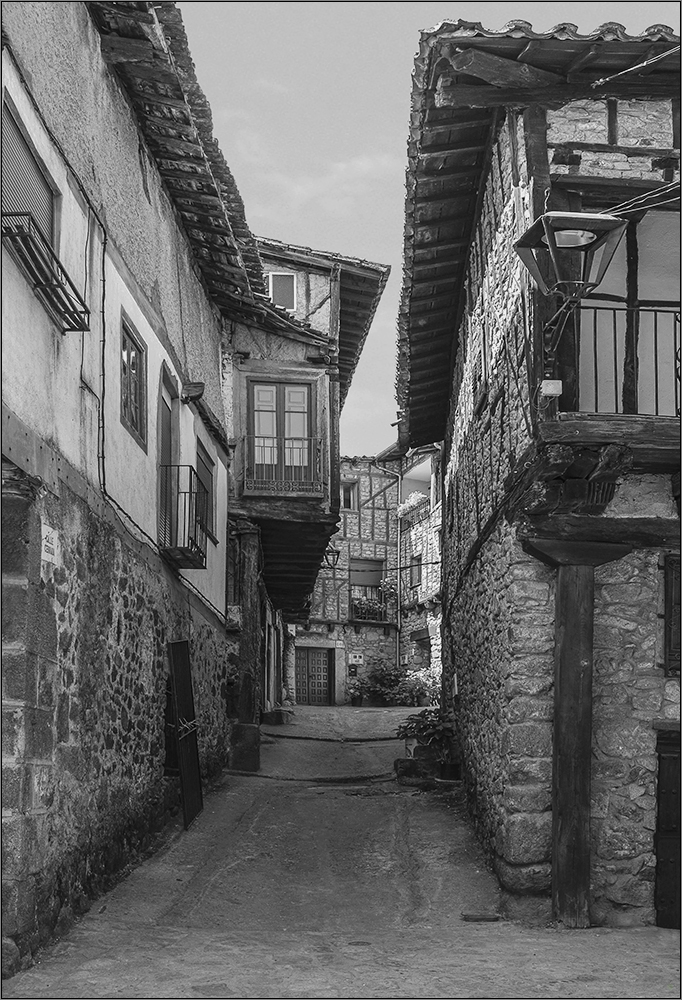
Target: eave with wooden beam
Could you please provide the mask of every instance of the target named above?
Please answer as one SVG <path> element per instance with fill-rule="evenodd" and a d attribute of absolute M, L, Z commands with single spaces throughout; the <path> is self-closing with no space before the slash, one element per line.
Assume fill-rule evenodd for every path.
<path fill-rule="evenodd" d="M 390 273 L 390 267 L 365 260 L 261 238 L 258 243 L 262 257 L 281 261 L 290 265 L 327 271 L 337 267 L 339 278 L 338 360 L 338 374 L 340 394 L 340 407 L 344 403 L 350 384 L 379 302 Z"/>
<path fill-rule="evenodd" d="M 608 24 L 584 37 L 571 25 L 560 25 L 548 33 L 537 33 L 525 22 L 514 22 L 498 33 L 473 22 L 447 22 L 424 34 L 415 65 L 408 159 L 403 288 L 400 308 L 397 383 L 402 417 L 398 434 L 402 450 L 445 439 L 460 321 L 465 307 L 465 280 L 473 234 L 478 223 L 498 126 L 505 111 L 522 111 L 531 220 L 543 215 L 554 182 L 547 163 L 547 108 L 586 98 L 675 98 L 679 96 L 678 37 L 659 24 L 634 39 L 620 25 Z M 595 568 L 642 548 L 673 550 L 679 548 L 680 522 L 672 507 L 662 516 L 606 516 L 606 509 L 629 474 L 671 477 L 679 508 L 679 420 L 673 417 L 633 413 L 558 412 L 557 405 L 542 399 L 527 418 L 531 444 L 524 454 L 516 456 L 500 504 L 459 562 L 450 567 L 452 599 L 497 523 L 511 522 L 525 551 L 556 570 L 553 760 L 552 884 L 554 918 L 568 928 L 590 926 L 590 909 L 593 625 Z M 536 297 L 530 342 L 542 344 L 543 325 L 557 307 Z M 530 355 L 531 396 L 542 378 L 542 356 Z M 625 201 L 634 193 L 626 182 L 599 178 L 599 190 L 610 183 Z M 575 176 L 558 179 L 557 187 L 575 185 Z"/>
<path fill-rule="evenodd" d="M 630 37 L 622 26 L 608 23 L 588 35 L 580 35 L 574 25 L 563 24 L 545 33 L 534 32 L 528 22 L 513 22 L 500 32 L 487 30 L 478 22 L 444 22 L 431 32 L 424 32 L 414 69 L 412 111 L 409 137 L 404 255 L 405 273 L 399 318 L 398 400 L 403 416 L 398 434 L 410 448 L 444 438 L 449 386 L 434 387 L 433 375 L 452 370 L 457 346 L 456 334 L 462 310 L 463 280 L 483 186 L 487 175 L 491 145 L 504 108 L 526 108 L 537 102 L 559 104 L 585 97 L 676 96 L 679 79 L 673 62 L 680 42 L 666 27 L 655 26 L 640 36 Z M 411 367 L 409 362 L 422 343 L 428 345 L 429 327 L 419 302 L 437 297 L 446 304 L 438 312 L 438 320 L 452 329 L 451 339 L 432 354 L 431 372 Z M 650 58 L 658 60 L 642 71 L 640 64 Z"/>

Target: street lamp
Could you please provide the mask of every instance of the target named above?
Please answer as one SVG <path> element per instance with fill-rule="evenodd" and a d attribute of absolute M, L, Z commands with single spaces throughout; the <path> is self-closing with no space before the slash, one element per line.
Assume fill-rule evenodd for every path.
<path fill-rule="evenodd" d="M 541 216 L 514 244 L 514 249 L 543 295 L 557 294 L 561 300 L 558 310 L 544 325 L 545 365 L 545 380 L 542 390 L 544 395 L 561 395 L 562 383 L 552 381 L 557 347 L 568 319 L 584 296 L 599 286 L 611 262 L 627 226 L 627 221 L 615 216 L 593 213 L 548 212 Z M 551 270 L 553 278 L 551 287 L 543 275 Z"/>
<path fill-rule="evenodd" d="M 324 560 L 327 567 L 333 570 L 337 565 L 341 554 L 340 549 L 336 549 L 331 543 L 324 552 Z"/>
<path fill-rule="evenodd" d="M 598 286 L 603 278 L 627 226 L 627 221 L 619 217 L 601 214 L 550 212 L 540 217 L 514 244 L 514 248 L 543 294 L 557 293 L 564 299 L 577 300 Z M 553 272 L 554 283 L 550 288 L 544 278 L 540 267 L 543 262 L 550 264 Z"/>

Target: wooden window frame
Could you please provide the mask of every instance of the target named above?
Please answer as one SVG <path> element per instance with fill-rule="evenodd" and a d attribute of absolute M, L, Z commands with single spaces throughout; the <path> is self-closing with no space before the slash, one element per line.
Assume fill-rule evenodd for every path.
<path fill-rule="evenodd" d="M 342 481 L 341 486 L 341 510 L 348 512 L 357 512 L 359 508 L 358 485 L 357 481 Z M 345 505 L 345 490 L 349 490 L 350 505 Z"/>
<path fill-rule="evenodd" d="M 422 555 L 411 556 L 409 570 L 410 568 L 410 587 L 413 589 L 420 587 L 422 582 Z"/>
<path fill-rule="evenodd" d="M 215 514 L 215 485 L 216 481 L 215 474 L 216 463 L 201 440 L 197 437 L 196 448 L 196 470 L 198 479 L 206 489 L 208 501 L 207 518 L 202 522 L 207 535 L 213 543 L 217 545 Z M 203 473 L 205 468 L 206 475 L 204 479 Z"/>
<path fill-rule="evenodd" d="M 127 317 L 123 315 L 121 321 L 120 354 L 119 353 L 120 365 L 119 371 L 120 379 L 120 418 L 122 424 L 146 454 L 148 446 L 147 384 L 148 346 Z M 138 393 L 137 406 L 140 414 L 139 427 L 135 426 L 130 414 L 130 400 L 132 395 L 130 391 L 130 376 L 124 372 L 124 347 L 126 340 L 132 344 L 138 353 L 141 360 L 141 371 L 137 379 Z"/>

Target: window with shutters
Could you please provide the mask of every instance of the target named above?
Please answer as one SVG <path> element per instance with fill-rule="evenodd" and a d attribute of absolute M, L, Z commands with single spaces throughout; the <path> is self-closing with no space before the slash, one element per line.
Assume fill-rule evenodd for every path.
<path fill-rule="evenodd" d="M 89 329 L 90 313 L 83 298 L 55 253 L 55 191 L 10 107 L 3 101 L 2 112 L 2 243 L 30 283 L 35 294 L 62 332 L 74 330 L 83 331 Z"/>
<path fill-rule="evenodd" d="M 199 440 L 197 440 L 196 470 L 199 481 L 203 486 L 205 490 L 204 502 L 198 512 L 199 518 L 207 534 L 216 543 L 214 517 L 214 464 L 207 451 Z"/>
<path fill-rule="evenodd" d="M 54 241 L 54 191 L 7 104 L 3 104 L 2 113 L 2 210 L 3 216 L 7 214 L 30 214 L 39 230 L 51 245 Z"/>
<path fill-rule="evenodd" d="M 147 431 L 146 392 L 146 347 L 143 341 L 133 330 L 127 321 L 123 319 L 121 329 L 121 421 L 139 445 L 146 450 Z"/>

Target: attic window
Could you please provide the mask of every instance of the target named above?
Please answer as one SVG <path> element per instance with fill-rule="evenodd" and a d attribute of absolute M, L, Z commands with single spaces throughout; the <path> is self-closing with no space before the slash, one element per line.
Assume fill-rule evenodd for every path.
<path fill-rule="evenodd" d="M 296 310 L 296 291 L 295 274 L 291 273 L 279 273 L 273 272 L 268 275 L 269 285 L 269 294 L 273 303 L 290 311 Z"/>

